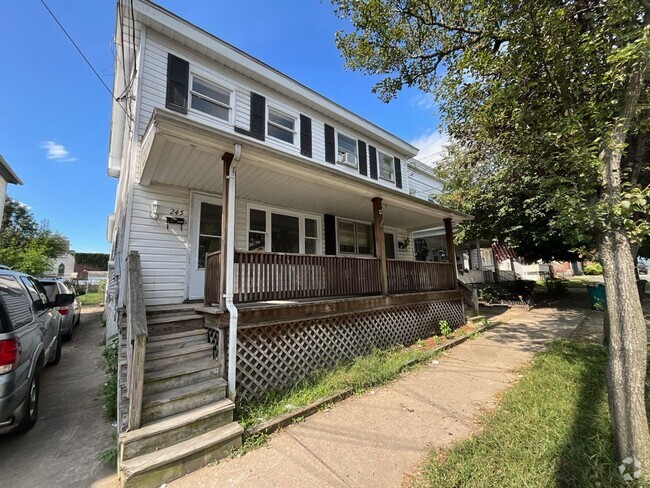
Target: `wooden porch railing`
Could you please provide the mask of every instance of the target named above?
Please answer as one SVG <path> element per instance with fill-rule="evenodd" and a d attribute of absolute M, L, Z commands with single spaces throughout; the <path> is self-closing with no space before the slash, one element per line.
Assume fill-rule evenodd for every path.
<path fill-rule="evenodd" d="M 478 316 L 480 313 L 479 308 L 478 293 L 478 289 L 475 287 L 471 287 L 459 280 L 458 282 L 459 288 L 462 293 L 462 296 L 464 304 L 470 307 L 471 316 Z"/>
<path fill-rule="evenodd" d="M 388 260 L 388 273 L 389 293 L 402 293 L 453 289 L 455 286 L 454 269 L 450 263 L 415 261 Z"/>
<path fill-rule="evenodd" d="M 249 252 L 235 252 L 234 287 L 234 301 L 238 303 L 307 298 L 374 295 L 381 294 L 380 264 L 379 259 L 336 256 Z M 421 292 L 454 289 L 455 281 L 452 265 L 447 263 L 388 260 L 389 293 Z M 220 285 L 220 251 L 206 255 L 205 299 L 207 304 L 219 303 L 221 294 Z"/>
<path fill-rule="evenodd" d="M 148 336 L 144 296 L 142 286 L 142 272 L 139 253 L 131 250 L 128 257 L 127 290 L 126 304 L 127 320 L 127 383 L 128 409 L 127 422 L 128 430 L 134 430 L 140 428 L 142 406 L 144 371 L 146 345 Z"/>
<path fill-rule="evenodd" d="M 220 251 L 210 253 L 206 254 L 205 267 L 205 285 L 204 289 L 205 303 L 209 305 L 220 303 L 223 292 L 221 290 L 221 255 Z"/>

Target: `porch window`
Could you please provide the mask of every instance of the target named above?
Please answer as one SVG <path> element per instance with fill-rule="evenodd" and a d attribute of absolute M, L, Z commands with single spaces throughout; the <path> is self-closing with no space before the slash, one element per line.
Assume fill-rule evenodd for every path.
<path fill-rule="evenodd" d="M 378 151 L 379 169 L 379 175 L 381 179 L 391 182 L 395 182 L 395 170 L 394 161 L 392 157 L 382 152 Z"/>
<path fill-rule="evenodd" d="M 338 246 L 339 253 L 344 254 L 349 254 L 372 255 L 374 252 L 374 247 L 372 225 L 358 222 L 348 221 L 340 219 L 337 226 Z"/>
<path fill-rule="evenodd" d="M 298 214 L 259 208 L 249 208 L 248 251 L 260 251 L 290 253 L 318 254 L 320 243 L 320 221 L 316 218 L 312 218 Z"/>
<path fill-rule="evenodd" d="M 272 252 L 292 253 L 299 253 L 300 249 L 300 241 L 299 218 L 280 214 L 271 213 L 271 248 Z"/>
<path fill-rule="evenodd" d="M 392 233 L 384 233 L 385 248 L 386 258 L 389 259 L 396 259 L 395 244 L 395 235 Z"/>
<path fill-rule="evenodd" d="M 198 269 L 205 268 L 205 257 L 207 253 L 218 251 L 221 249 L 221 230 L 222 206 L 202 202 L 200 210 L 199 238 L 198 249 Z"/>
<path fill-rule="evenodd" d="M 357 142 L 354 138 L 347 136 L 339 132 L 337 135 L 337 162 L 356 168 L 358 164 Z"/>
<path fill-rule="evenodd" d="M 269 136 L 281 140 L 290 144 L 294 144 L 296 129 L 295 131 L 296 122 L 295 118 L 280 112 L 272 108 L 269 108 L 268 115 L 267 131 Z"/>
<path fill-rule="evenodd" d="M 191 90 L 191 107 L 199 111 L 225 121 L 230 121 L 231 111 L 231 91 L 227 89 L 197 77 L 193 75 Z"/>
<path fill-rule="evenodd" d="M 250 209 L 249 220 L 249 245 L 248 247 L 249 251 L 264 251 L 266 248 L 266 212 L 261 210 L 254 209 Z"/>
<path fill-rule="evenodd" d="M 305 218 L 305 222 L 304 253 L 307 254 L 318 254 L 318 223 L 316 219 Z"/>

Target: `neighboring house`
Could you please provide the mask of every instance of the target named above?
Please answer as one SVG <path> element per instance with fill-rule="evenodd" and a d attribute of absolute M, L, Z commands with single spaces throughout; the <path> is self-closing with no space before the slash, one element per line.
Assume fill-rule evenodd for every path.
<path fill-rule="evenodd" d="M 0 154 L 0 230 L 2 227 L 2 223 L 3 219 L 5 202 L 6 198 L 7 184 L 14 184 L 21 185 L 23 184 L 19 177 L 15 174 L 3 157 Z"/>
<path fill-rule="evenodd" d="M 435 203 L 435 197 L 442 192 L 444 186 L 443 182 L 434 177 L 432 167 L 425 164 L 413 158 L 407 161 L 408 175 L 408 190 L 410 195 Z"/>
<path fill-rule="evenodd" d="M 289 387 L 315 370 L 326 368 L 379 347 L 412 343 L 435 332 L 440 319 L 456 327 L 466 321 L 451 248 L 451 261 L 415 262 L 412 232 L 443 225 L 446 242 L 452 242 L 452 225 L 470 217 L 410 194 L 410 161 L 418 149 L 241 51 L 149 1 L 135 0 L 118 4 L 114 93 L 122 95 L 113 104 L 108 172 L 119 180 L 114 214 L 109 217 L 107 235 L 112 244 L 106 302 L 108 333 L 122 331 L 120 374 L 119 418 L 120 442 L 120 470 L 123 484 L 149 483 L 156 486 L 197 466 L 196 459 L 213 460 L 241 441 L 241 428 L 232 421 L 233 399 L 245 401 Z M 195 428 L 189 424 L 207 409 L 222 420 Z M 159 433 L 171 428 L 184 435 L 165 436 Z"/>
<path fill-rule="evenodd" d="M 57 257 L 54 262 L 53 266 L 49 273 L 45 273 L 48 275 L 62 277 L 69 279 L 73 279 L 76 278 L 77 274 L 75 270 L 75 251 L 70 251 L 65 254 Z"/>

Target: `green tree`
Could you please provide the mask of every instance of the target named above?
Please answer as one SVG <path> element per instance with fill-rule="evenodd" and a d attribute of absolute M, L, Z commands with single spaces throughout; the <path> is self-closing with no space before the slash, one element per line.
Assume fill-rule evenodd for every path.
<path fill-rule="evenodd" d="M 650 62 L 650 2 L 643 0 L 539 0 L 532 2 L 505 0 L 332 0 L 340 17 L 350 19 L 354 30 L 337 34 L 337 42 L 348 67 L 381 77 L 373 89 L 383 101 L 391 100 L 403 86 L 414 86 L 437 97 L 448 133 L 484 172 L 490 171 L 510 181 L 512 189 L 492 200 L 494 207 L 486 213 L 494 219 L 507 219 L 508 205 L 522 203 L 512 198 L 531 177 L 535 191 L 524 202 L 537 198 L 548 229 L 555 229 L 566 246 L 596 246 L 604 267 L 610 336 L 608 362 L 608 395 L 616 449 L 620 457 L 637 456 L 645 473 L 650 469 L 650 441 L 644 397 L 647 350 L 646 328 L 635 283 L 633 251 L 649 233 L 648 213 L 650 193 L 642 178 L 648 166 L 647 151 L 636 147 L 648 131 L 650 92 L 647 81 Z"/>
<path fill-rule="evenodd" d="M 27 206 L 16 200 L 7 197 L 4 210 L 3 224 L 0 234 L 0 264 L 8 266 L 14 270 L 23 272 L 38 276 L 50 271 L 56 257 L 68 251 L 68 240 L 60 233 L 51 231 L 46 222 L 39 224 Z"/>

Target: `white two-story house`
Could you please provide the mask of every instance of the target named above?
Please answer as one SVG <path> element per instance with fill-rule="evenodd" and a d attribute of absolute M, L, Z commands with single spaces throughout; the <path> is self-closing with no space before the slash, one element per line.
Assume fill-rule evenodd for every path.
<path fill-rule="evenodd" d="M 108 330 L 122 330 L 127 382 L 121 392 L 120 439 L 120 466 L 123 483 L 159 483 L 189 469 L 197 467 L 185 459 L 177 438 L 135 448 L 148 435 L 159 435 L 171 422 L 190 422 L 195 408 L 222 408 L 231 415 L 232 400 L 245 401 L 288 387 L 313 371 L 379 347 L 409 343 L 434 332 L 440 319 L 457 326 L 465 320 L 453 262 L 415 262 L 412 232 L 442 225 L 450 243 L 452 224 L 470 217 L 409 194 L 409 161 L 419 149 L 209 33 L 146 0 L 117 3 L 115 74 L 108 173 L 119 180 L 114 214 L 108 218 L 108 238 L 112 244 L 107 300 Z M 242 433 L 235 426 L 216 423 L 203 439 L 207 450 L 236 444 Z M 194 402 L 185 402 L 192 387 Z M 216 379 L 205 372 L 215 368 Z"/>

